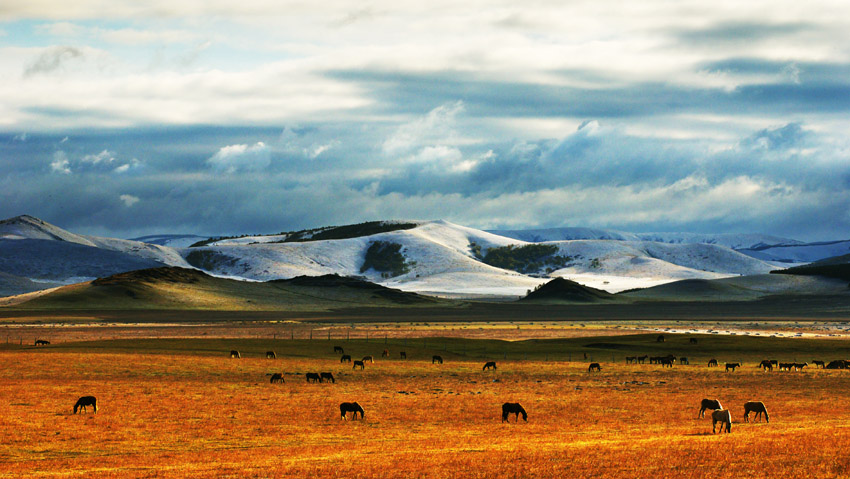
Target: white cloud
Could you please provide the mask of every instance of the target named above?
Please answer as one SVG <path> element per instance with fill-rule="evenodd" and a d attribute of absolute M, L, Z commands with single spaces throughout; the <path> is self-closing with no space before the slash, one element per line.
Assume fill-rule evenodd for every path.
<path fill-rule="evenodd" d="M 116 161 L 113 153 L 106 150 L 104 150 L 99 153 L 86 155 L 81 158 L 81 161 L 85 163 L 89 163 L 93 165 L 97 165 L 101 163 L 112 163 Z"/>
<path fill-rule="evenodd" d="M 141 200 L 137 197 L 132 195 L 126 194 L 122 194 L 119 198 L 124 204 L 128 208 L 133 206 Z"/>
<path fill-rule="evenodd" d="M 267 168 L 271 162 L 270 148 L 262 142 L 258 142 L 253 145 L 241 144 L 232 145 L 223 147 L 211 157 L 207 160 L 207 164 L 211 166 L 213 169 L 227 173 L 234 173 L 238 171 L 258 171 Z"/>
<path fill-rule="evenodd" d="M 51 163 L 51 171 L 56 173 L 67 174 L 71 174 L 70 163 L 66 153 L 60 150 L 54 153 L 53 157 L 53 161 Z"/>
<path fill-rule="evenodd" d="M 455 131 L 456 117 L 465 110 L 462 100 L 451 103 L 445 104 L 431 110 L 427 115 L 413 120 L 398 127 L 392 136 L 385 140 L 382 147 L 385 155 L 391 156 L 403 154 L 431 145 L 452 145 L 458 141 L 458 136 Z"/>

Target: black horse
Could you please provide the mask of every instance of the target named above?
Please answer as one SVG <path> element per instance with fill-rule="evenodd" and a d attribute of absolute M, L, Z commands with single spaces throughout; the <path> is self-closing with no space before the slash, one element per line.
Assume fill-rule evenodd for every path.
<path fill-rule="evenodd" d="M 281 383 L 279 382 L 285 383 L 285 381 L 281 373 L 273 373 L 275 374 L 271 374 L 270 383 Z"/>
<path fill-rule="evenodd" d="M 382 353 L 382 358 L 388 358 L 389 356 L 389 352 L 386 348 Z"/>
<path fill-rule="evenodd" d="M 74 406 L 73 411 L 75 415 L 80 408 L 80 412 L 87 411 L 87 406 L 92 406 L 95 414 L 97 411 L 97 399 L 93 396 L 83 396 L 78 399 Z"/>
<path fill-rule="evenodd" d="M 340 360 L 341 364 L 343 362 L 349 362 L 349 364 L 352 360 L 350 355 L 343 355 L 344 356 L 341 356 Z"/>
<path fill-rule="evenodd" d="M 656 339 L 657 342 L 665 342 L 665 338 L 664 335 L 659 335 Z"/>
<path fill-rule="evenodd" d="M 400 354 L 400 358 L 403 359 L 407 359 L 407 356 L 405 351 L 401 351 Z"/>
<path fill-rule="evenodd" d="M 740 363 L 726 363 L 725 366 L 725 370 L 727 373 L 730 369 L 734 372 L 737 367 L 740 367 Z"/>
<path fill-rule="evenodd" d="M 342 347 L 340 346 L 334 346 L 333 352 L 335 353 L 344 354 L 344 351 Z"/>
<path fill-rule="evenodd" d="M 239 351 L 235 350 L 231 350 L 230 354 L 230 358 L 241 358 Z"/>
<path fill-rule="evenodd" d="M 331 372 L 322 372 L 320 375 L 320 380 L 323 381 L 326 379 L 332 383 L 336 383 L 334 377 Z"/>
<path fill-rule="evenodd" d="M 276 353 L 273 351 L 267 351 L 266 354 L 266 358 L 269 359 L 276 359 Z"/>
<path fill-rule="evenodd" d="M 518 403 L 504 403 L 502 406 L 502 422 L 509 421 L 508 417 L 510 413 L 515 413 L 515 422 L 518 422 L 518 417 L 521 413 L 525 422 L 528 416 L 524 408 Z"/>
<path fill-rule="evenodd" d="M 708 361 L 708 367 L 717 367 L 718 365 L 718 361 L 715 359 L 713 358 Z"/>
<path fill-rule="evenodd" d="M 496 363 L 493 361 L 489 361 L 491 362 L 486 362 L 482 369 L 482 370 L 493 369 L 497 369 Z"/>
<path fill-rule="evenodd" d="M 363 361 L 355 360 L 353 363 L 353 368 L 351 369 L 355 369 L 359 366 L 361 370 L 365 369 L 365 365 Z"/>
<path fill-rule="evenodd" d="M 363 419 L 364 417 L 364 411 L 362 407 L 356 402 L 344 402 L 340 404 L 340 408 L 341 418 L 346 421 L 346 415 L 349 411 L 353 413 L 352 418 L 356 419 L 358 411 L 360 414 L 360 418 Z"/>
<path fill-rule="evenodd" d="M 373 356 L 369 355 L 370 356 L 364 356 L 362 359 L 363 362 L 369 361 L 370 363 L 374 363 L 374 361 Z"/>
<path fill-rule="evenodd" d="M 307 382 L 322 382 L 322 380 L 319 374 L 315 373 L 306 373 L 306 378 Z"/>
<path fill-rule="evenodd" d="M 432 358 L 432 364 L 439 363 L 439 364 L 443 364 L 443 360 L 441 356 L 437 355 L 434 355 Z"/>
<path fill-rule="evenodd" d="M 599 363 L 594 363 L 591 363 L 588 368 L 588 372 L 601 371 L 601 367 Z"/>
<path fill-rule="evenodd" d="M 49 345 L 50 343 L 49 341 L 45 340 L 37 339 L 39 340 L 35 340 L 34 345 L 37 346 L 42 346 Z"/>

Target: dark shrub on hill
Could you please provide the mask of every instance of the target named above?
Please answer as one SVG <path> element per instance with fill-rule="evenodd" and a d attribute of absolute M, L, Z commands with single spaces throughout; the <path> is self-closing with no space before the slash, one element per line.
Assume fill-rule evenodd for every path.
<path fill-rule="evenodd" d="M 402 244 L 382 241 L 376 241 L 371 243 L 365 255 L 364 262 L 360 270 L 361 274 L 371 268 L 381 273 L 385 277 L 393 277 L 408 273 L 409 269 L 401 250 Z"/>
<path fill-rule="evenodd" d="M 554 245 L 542 244 L 531 244 L 520 246 L 510 245 L 502 247 L 489 248 L 484 256 L 479 258 L 485 263 L 492 266 L 515 271 L 525 274 L 535 273 L 545 268 L 550 271 L 564 267 L 570 259 L 569 257 L 557 255 L 558 247 Z M 481 250 L 476 245 L 472 245 L 473 252 Z"/>

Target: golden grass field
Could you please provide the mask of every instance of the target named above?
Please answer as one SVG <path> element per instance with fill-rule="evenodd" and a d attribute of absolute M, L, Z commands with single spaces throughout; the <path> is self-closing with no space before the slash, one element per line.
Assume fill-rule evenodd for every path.
<path fill-rule="evenodd" d="M 352 355 L 374 354 L 377 359 L 362 372 L 340 363 L 325 340 L 299 353 L 300 342 L 283 351 L 287 357 L 271 360 L 260 358 L 261 346 L 242 359 L 228 359 L 224 341 L 195 341 L 181 351 L 170 347 L 132 350 L 133 339 L 111 349 L 110 341 L 59 347 L 0 350 L 0 388 L 5 405 L 0 416 L 0 477 L 614 477 L 716 477 L 813 478 L 850 476 L 850 371 L 805 369 L 799 372 L 761 372 L 752 361 L 734 373 L 706 366 L 701 353 L 688 365 L 671 368 L 606 362 L 600 353 L 601 373 L 587 373 L 587 361 L 504 360 L 497 356 L 498 371 L 482 371 L 483 359 L 462 360 L 450 352 L 444 365 L 432 365 L 429 351 L 413 349 L 407 362 L 397 359 L 398 348 L 391 346 L 391 359 L 379 358 L 384 345 L 357 343 Z M 718 398 L 733 414 L 732 434 L 711 434 L 711 420 L 696 418 L 701 398 Z M 527 423 L 501 423 L 500 406 L 506 401 L 523 403 L 530 416 Z M 743 402 L 762 400 L 770 413 L 770 422 L 743 423 Z M 357 401 L 365 408 L 365 420 L 341 421 L 338 406 L 342 401 Z M 98 396 L 99 413 L 72 414 L 73 403 L 82 395 Z M 303 373 L 333 371 L 336 384 L 307 384 Z M 832 355 L 844 350 L 845 342 L 823 340 Z M 266 373 L 284 372 L 286 384 L 270 384 Z M 767 355 L 783 342 L 773 341 Z M 810 348 L 794 354 L 812 354 Z"/>

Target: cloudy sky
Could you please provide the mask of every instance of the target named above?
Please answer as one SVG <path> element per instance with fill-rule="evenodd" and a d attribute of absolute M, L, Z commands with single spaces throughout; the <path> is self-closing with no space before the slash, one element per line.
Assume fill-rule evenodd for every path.
<path fill-rule="evenodd" d="M 152 0 L 3 0 L 0 15 L 0 218 L 30 214 L 76 232 L 123 237 L 162 232 L 208 234 L 265 233 L 378 219 L 443 219 L 478 228 L 585 226 L 635 231 L 760 232 L 807 240 L 850 239 L 850 4 L 844 1 L 694 1 L 645 0 L 408 2 L 404 1 Z"/>

